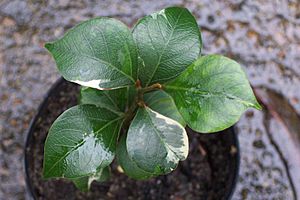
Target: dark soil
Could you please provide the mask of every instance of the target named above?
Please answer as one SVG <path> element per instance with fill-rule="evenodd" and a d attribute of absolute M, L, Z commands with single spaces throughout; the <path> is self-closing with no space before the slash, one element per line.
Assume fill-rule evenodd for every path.
<path fill-rule="evenodd" d="M 180 163 L 177 169 L 168 175 L 155 178 L 145 181 L 136 181 L 129 178 L 117 170 L 117 164 L 115 161 L 112 166 L 112 174 L 110 180 L 103 183 L 93 182 L 91 191 L 87 193 L 83 193 L 76 189 L 74 185 L 68 180 L 42 180 L 43 151 L 45 139 L 49 128 L 53 122 L 63 111 L 72 106 L 77 104 L 77 99 L 79 87 L 65 81 L 61 81 L 56 87 L 56 93 L 52 90 L 48 99 L 41 108 L 39 115 L 31 128 L 31 134 L 28 139 L 26 148 L 27 176 L 27 181 L 36 199 L 74 200 L 79 199 L 151 199 L 155 200 L 172 199 L 180 200 L 183 199 L 207 199 L 216 200 L 227 199 L 231 194 L 232 187 L 234 187 L 236 176 L 238 169 L 237 167 L 238 157 L 235 137 L 232 129 L 228 129 L 220 134 L 203 135 L 195 133 L 188 129 L 190 148 L 188 159 Z"/>

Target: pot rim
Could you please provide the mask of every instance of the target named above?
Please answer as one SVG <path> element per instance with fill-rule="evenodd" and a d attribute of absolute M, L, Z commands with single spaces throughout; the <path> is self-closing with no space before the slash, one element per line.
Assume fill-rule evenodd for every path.
<path fill-rule="evenodd" d="M 61 76 L 60 78 L 58 78 L 46 93 L 44 96 L 42 101 L 38 107 L 35 114 L 30 123 L 29 128 L 26 132 L 26 138 L 24 152 L 24 161 L 25 179 L 27 192 L 28 190 L 31 195 L 31 196 L 33 199 L 37 199 L 33 191 L 32 185 L 30 181 L 28 167 L 28 162 L 29 164 L 27 153 L 27 148 L 28 148 L 33 136 L 33 132 L 35 128 L 36 125 L 35 125 L 38 119 L 48 102 L 48 97 L 55 92 L 57 88 L 64 80 Z"/>
<path fill-rule="evenodd" d="M 33 190 L 32 183 L 31 185 L 28 167 L 29 164 L 27 152 L 26 152 L 32 139 L 34 130 L 36 125 L 35 125 L 39 117 L 42 113 L 48 103 L 48 97 L 55 93 L 58 86 L 62 84 L 65 80 L 61 77 L 54 82 L 54 83 L 46 93 L 35 114 L 30 123 L 29 128 L 26 132 L 26 138 L 24 150 L 24 168 L 26 187 L 26 191 L 24 192 L 29 192 L 33 200 L 37 199 Z M 229 190 L 226 191 L 225 199 L 230 200 L 232 197 L 236 188 L 237 183 L 239 175 L 240 167 L 240 149 L 238 137 L 236 133 L 237 133 L 237 129 L 235 125 L 229 128 L 233 130 L 232 139 L 233 145 L 236 147 L 237 151 L 235 155 L 235 159 L 236 161 L 234 167 L 233 166 L 234 170 L 232 181 L 232 183 Z M 210 135 L 213 134 L 218 134 L 216 133 L 210 133 Z"/>

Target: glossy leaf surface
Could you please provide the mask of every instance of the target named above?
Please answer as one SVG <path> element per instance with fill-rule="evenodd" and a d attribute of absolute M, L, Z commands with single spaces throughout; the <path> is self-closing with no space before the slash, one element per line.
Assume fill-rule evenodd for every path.
<path fill-rule="evenodd" d="M 76 26 L 69 31 L 60 39 L 54 42 L 45 44 L 45 47 L 50 51 L 54 58 L 60 73 L 66 79 L 84 86 L 86 86 L 98 89 L 104 89 L 119 88 L 134 84 L 137 76 L 137 50 L 131 33 L 127 26 L 117 20 L 109 18 L 101 17 L 88 20 Z"/>
<path fill-rule="evenodd" d="M 186 159 L 188 152 L 188 139 L 184 127 L 177 122 L 154 111 L 147 107 L 145 108 L 139 108 L 139 109 L 129 128 L 126 143 L 127 151 L 130 158 L 135 162 L 138 167 L 151 174 L 159 175 L 168 173 L 175 169 L 179 161 Z"/>
<path fill-rule="evenodd" d="M 245 74 L 241 67 L 237 62 L 225 57 L 217 55 L 208 55 L 200 58 L 194 63 L 183 73 L 177 78 L 164 86 L 167 92 L 172 96 L 179 111 L 188 125 L 194 130 L 199 132 L 206 133 L 219 131 L 229 127 L 236 123 L 242 114 L 246 109 L 251 107 L 260 109 L 260 105 L 258 104 Z"/>
<path fill-rule="evenodd" d="M 191 13 L 187 9 L 178 7 L 170 7 L 145 17 L 140 20 L 134 28 L 133 35 L 137 45 L 140 58 L 139 65 L 139 76 L 144 86 L 149 84 L 158 82 L 162 83 L 176 77 L 183 71 L 199 56 L 202 43 L 199 28 L 195 19 Z"/>
<path fill-rule="evenodd" d="M 141 180 L 150 178 L 157 175 L 152 172 L 149 172 L 138 166 L 136 162 L 128 155 L 126 144 L 126 135 L 124 134 L 121 138 L 119 144 L 118 143 L 116 154 L 118 162 L 122 168 L 125 174 L 130 177 L 134 179 Z"/>
<path fill-rule="evenodd" d="M 125 111 L 125 107 L 127 102 L 127 89 L 125 88 L 118 89 L 112 90 L 106 90 L 104 91 L 86 87 L 82 87 L 80 91 L 80 104 L 90 104 L 95 105 L 99 107 L 105 108 L 115 113 L 121 113 Z"/>
<path fill-rule="evenodd" d="M 115 153 L 117 139 L 121 124 L 122 117 L 106 109 L 97 107 L 93 105 L 81 105 L 70 108 L 56 119 L 50 129 L 45 143 L 44 158 L 44 171 L 43 173 L 45 178 L 56 177 L 63 177 L 73 179 L 91 175 L 97 172 L 98 169 L 108 166 L 113 160 Z"/>
<path fill-rule="evenodd" d="M 147 106 L 151 108 L 153 110 L 161 114 L 174 120 L 178 122 L 183 126 L 187 125 L 186 124 L 184 120 L 178 110 L 171 96 L 162 90 L 158 90 L 148 93 L 147 92 L 144 96 L 144 99 Z"/>

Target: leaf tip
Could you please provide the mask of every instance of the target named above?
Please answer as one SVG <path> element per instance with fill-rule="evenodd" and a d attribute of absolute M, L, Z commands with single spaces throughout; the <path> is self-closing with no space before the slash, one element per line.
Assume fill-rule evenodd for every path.
<path fill-rule="evenodd" d="M 254 108 L 258 110 L 262 110 L 263 108 L 257 101 L 254 105 Z"/>
<path fill-rule="evenodd" d="M 42 178 L 42 179 L 46 180 L 50 178 L 52 176 L 48 176 L 50 175 L 44 170 L 43 169 Z"/>
<path fill-rule="evenodd" d="M 78 188 L 81 192 L 86 193 L 90 191 L 90 188 Z"/>
<path fill-rule="evenodd" d="M 44 162 L 43 164 L 42 175 L 42 179 L 45 180 L 46 180 L 56 177 L 52 172 L 51 174 L 51 169 L 50 171 L 48 167 L 50 167 L 46 165 L 48 164 Z"/>
<path fill-rule="evenodd" d="M 54 45 L 53 43 L 45 43 L 44 47 L 49 51 L 51 51 L 53 49 Z"/>

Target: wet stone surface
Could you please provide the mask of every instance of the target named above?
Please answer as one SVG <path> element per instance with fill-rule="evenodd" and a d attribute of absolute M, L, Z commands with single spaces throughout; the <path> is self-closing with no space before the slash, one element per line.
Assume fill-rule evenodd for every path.
<path fill-rule="evenodd" d="M 266 88 L 282 95 L 282 104 L 289 104 L 294 115 L 290 119 L 281 112 L 269 106 L 267 98 L 278 98 L 273 95 L 262 96 L 262 100 L 266 105 L 267 110 L 263 112 L 250 110 L 245 114 L 237 125 L 242 155 L 239 181 L 233 199 L 295 199 L 296 195 L 300 196 L 299 178 L 294 157 L 284 150 L 286 146 L 297 146 L 298 142 L 291 142 L 299 139 L 300 130 L 288 128 L 293 124 L 299 122 L 300 104 L 300 2 L 296 0 L 257 0 L 253 1 L 241 0 L 214 1 L 208 0 L 199 1 L 195 0 L 177 1 L 141 1 L 137 2 L 116 0 L 107 1 L 81 0 L 76 1 L 66 0 L 51 0 L 47 1 L 37 0 L 0 0 L 0 138 L 0 199 L 24 199 L 26 195 L 23 168 L 23 149 L 26 133 L 29 123 L 44 95 L 54 81 L 59 77 L 52 59 L 43 47 L 44 42 L 53 40 L 62 35 L 66 30 L 82 20 L 97 16 L 110 16 L 118 18 L 130 26 L 134 24 L 137 19 L 147 14 L 170 5 L 182 5 L 189 8 L 195 15 L 202 30 L 204 47 L 202 53 L 220 53 L 235 59 L 243 65 L 253 87 Z"/>

